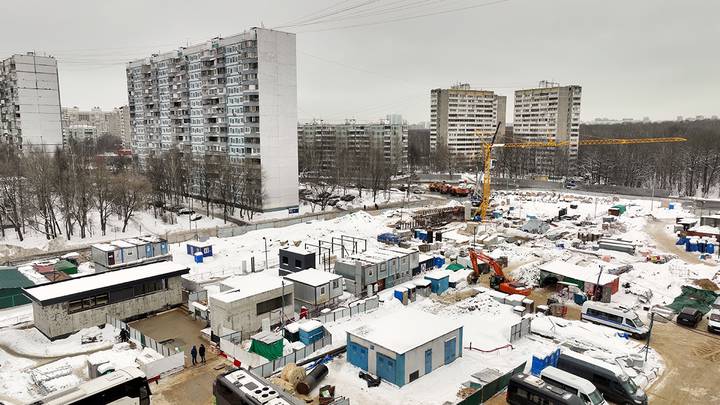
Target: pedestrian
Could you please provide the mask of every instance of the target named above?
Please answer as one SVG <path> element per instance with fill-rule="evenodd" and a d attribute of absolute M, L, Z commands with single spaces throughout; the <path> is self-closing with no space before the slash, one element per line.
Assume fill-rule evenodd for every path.
<path fill-rule="evenodd" d="M 373 204 L 375 205 L 375 210 L 378 210 L 379 208 L 378 204 L 377 203 Z"/>
<path fill-rule="evenodd" d="M 363 205 L 363 210 L 366 211 L 367 210 L 366 205 Z"/>
<path fill-rule="evenodd" d="M 201 363 L 204 364 L 205 364 L 205 355 L 206 349 L 204 345 L 205 344 L 201 344 L 199 348 L 199 354 L 201 359 Z"/>
<path fill-rule="evenodd" d="M 193 366 L 197 364 L 197 349 L 195 345 L 193 345 L 190 352 L 192 360 L 192 364 Z"/>

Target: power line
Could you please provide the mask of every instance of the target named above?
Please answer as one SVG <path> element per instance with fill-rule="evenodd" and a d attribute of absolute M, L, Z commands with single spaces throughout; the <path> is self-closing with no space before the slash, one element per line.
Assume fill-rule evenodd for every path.
<path fill-rule="evenodd" d="M 480 4 L 443 10 L 416 15 L 402 17 L 384 20 L 340 26 L 322 29 L 301 31 L 295 32 L 299 34 L 301 33 L 324 32 L 369 26 L 385 24 L 394 22 L 398 22 L 416 19 L 433 16 L 453 13 L 466 10 L 473 9 L 495 5 L 511 1 L 512 0 L 496 0 Z"/>

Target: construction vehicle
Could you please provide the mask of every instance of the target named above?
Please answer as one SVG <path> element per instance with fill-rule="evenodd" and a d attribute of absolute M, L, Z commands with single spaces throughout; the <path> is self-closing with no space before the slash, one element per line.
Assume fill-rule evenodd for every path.
<path fill-rule="evenodd" d="M 489 143 L 483 143 L 484 161 L 482 198 L 478 208 L 474 213 L 474 217 L 479 218 L 480 221 L 485 222 L 487 217 L 487 213 L 490 203 L 491 173 L 491 153 L 493 148 L 521 148 L 525 149 L 536 148 L 555 148 L 569 146 L 569 141 L 559 141 L 552 140 L 540 142 L 531 142 L 513 143 L 495 144 L 496 136 L 501 124 L 502 123 L 498 122 L 495 132 Z M 626 145 L 656 143 L 665 143 L 684 142 L 688 139 L 680 137 L 655 137 L 653 138 L 616 138 L 600 139 L 580 140 L 577 145 L 584 146 L 613 145 Z M 478 171 L 478 185 L 480 174 Z"/>
<path fill-rule="evenodd" d="M 501 263 L 489 256 L 472 248 L 469 248 L 469 254 L 471 263 L 474 271 L 467 278 L 468 284 L 476 284 L 481 273 L 478 260 L 488 264 L 494 273 L 490 278 L 490 287 L 495 290 L 510 294 L 518 294 L 528 296 L 532 292 L 532 288 L 519 281 L 512 280 L 504 274 Z M 501 260 L 507 266 L 507 259 Z"/>
<path fill-rule="evenodd" d="M 466 197 L 471 193 L 472 189 L 466 186 L 457 185 L 459 186 L 455 186 L 451 187 L 449 193 L 454 196 L 461 197 Z"/>

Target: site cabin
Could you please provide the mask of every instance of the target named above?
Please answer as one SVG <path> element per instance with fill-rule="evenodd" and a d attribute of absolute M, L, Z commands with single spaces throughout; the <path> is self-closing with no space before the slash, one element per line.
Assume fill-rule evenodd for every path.
<path fill-rule="evenodd" d="M 345 290 L 359 297 L 370 295 L 410 280 L 414 269 L 419 266 L 419 251 L 395 247 L 367 251 L 336 260 L 334 269 L 335 273 L 341 275 L 345 282 Z"/>
<path fill-rule="evenodd" d="M 35 327 L 51 340 L 66 336 L 88 327 L 103 325 L 107 322 L 107 316 L 122 320 L 135 319 L 179 305 L 183 302 L 182 297 L 181 275 L 190 273 L 187 267 L 171 262 L 160 262 L 117 271 L 100 273 L 68 279 L 54 283 L 25 288 L 23 293 L 32 300 Z"/>
<path fill-rule="evenodd" d="M 594 296 L 598 282 L 598 274 L 600 270 L 594 267 L 584 267 L 559 260 L 549 262 L 539 265 L 540 274 L 539 285 L 544 286 L 551 285 L 560 282 L 576 285 L 578 288 L 589 296 Z M 599 294 L 602 302 L 610 302 L 611 296 L 619 291 L 619 277 L 603 271 L 599 279 Z"/>
<path fill-rule="evenodd" d="M 23 288 L 31 287 L 35 284 L 14 267 L 0 266 L 0 309 L 13 307 L 15 306 L 27 304 L 31 302 L 23 293 Z"/>
<path fill-rule="evenodd" d="M 294 283 L 275 276 L 266 275 L 262 273 L 252 273 L 244 276 L 236 276 L 222 282 L 220 293 L 209 296 L 210 323 L 213 338 L 218 340 L 225 330 L 232 330 L 241 333 L 242 339 L 247 339 L 261 329 L 263 319 L 269 319 L 271 325 L 281 322 L 281 312 L 291 319 L 294 314 Z"/>
<path fill-rule="evenodd" d="M 362 327 L 347 332 L 347 361 L 353 365 L 392 384 L 401 387 L 443 366 L 451 363 L 462 356 L 463 325 L 447 317 L 442 317 L 412 308 L 405 308 L 386 316 L 368 321 Z"/>
<path fill-rule="evenodd" d="M 315 252 L 304 248 L 291 245 L 292 246 L 284 247 L 279 249 L 279 275 L 281 276 L 317 267 L 316 266 L 316 256 Z"/>
<path fill-rule="evenodd" d="M 210 242 L 204 241 L 188 241 L 186 244 L 186 251 L 188 255 L 195 256 L 199 253 L 204 257 L 209 257 L 213 256 L 213 246 Z"/>
<path fill-rule="evenodd" d="M 129 267 L 172 259 L 168 251 L 167 241 L 159 238 L 150 236 L 150 237 L 133 238 L 126 240 L 120 240 L 109 243 L 105 243 L 95 244 L 91 246 L 91 256 L 95 266 L 96 273 L 106 271 L 124 269 Z"/>
<path fill-rule="evenodd" d="M 431 292 L 439 295 L 446 291 L 449 287 L 449 273 L 445 271 L 437 270 L 432 272 L 425 275 L 424 278 L 431 282 L 431 287 L 430 285 Z"/>
<path fill-rule="evenodd" d="M 292 282 L 293 286 L 295 305 L 295 310 L 299 312 L 300 308 L 304 306 L 313 312 L 317 310 L 325 307 L 334 305 L 339 297 L 343 294 L 343 289 L 342 276 L 332 273 L 315 269 L 309 269 L 289 274 L 283 277 Z"/>

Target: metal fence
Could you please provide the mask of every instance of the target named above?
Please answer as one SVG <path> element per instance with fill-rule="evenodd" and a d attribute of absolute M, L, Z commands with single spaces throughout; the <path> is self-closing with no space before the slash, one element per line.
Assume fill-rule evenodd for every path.
<path fill-rule="evenodd" d="M 129 326 L 125 323 L 106 314 L 106 322 L 117 329 L 124 329 L 130 332 L 130 339 L 134 341 L 142 347 L 148 347 L 160 354 L 164 357 L 168 357 L 177 353 L 184 351 L 184 346 L 176 347 L 159 343 L 154 339 Z"/>
<path fill-rule="evenodd" d="M 379 300 L 378 295 L 367 299 L 356 301 L 350 304 L 349 307 L 342 307 L 328 313 L 316 316 L 313 318 L 319 320 L 322 324 L 333 322 L 354 316 L 363 313 L 371 311 L 378 308 L 379 304 Z"/>
<path fill-rule="evenodd" d="M 471 387 L 478 389 L 466 398 L 458 402 L 457 405 L 478 405 L 484 403 L 507 387 L 512 376 L 522 372 L 527 364 L 523 363 L 514 369 L 494 380 L 483 384 L 477 383 L 471 383 Z"/>
<path fill-rule="evenodd" d="M 510 335 L 510 339 L 509 339 L 511 343 L 516 341 L 529 334 L 531 327 L 531 318 L 527 317 L 523 317 L 520 322 L 516 324 L 511 326 Z"/>
<path fill-rule="evenodd" d="M 286 365 L 292 363 L 297 363 L 309 357 L 318 350 L 328 346 L 332 345 L 332 335 L 325 329 L 324 337 L 320 340 L 316 341 L 312 344 L 285 356 L 271 361 L 267 363 L 250 369 L 251 372 L 266 378 L 269 377 L 277 371 L 281 369 Z"/>

